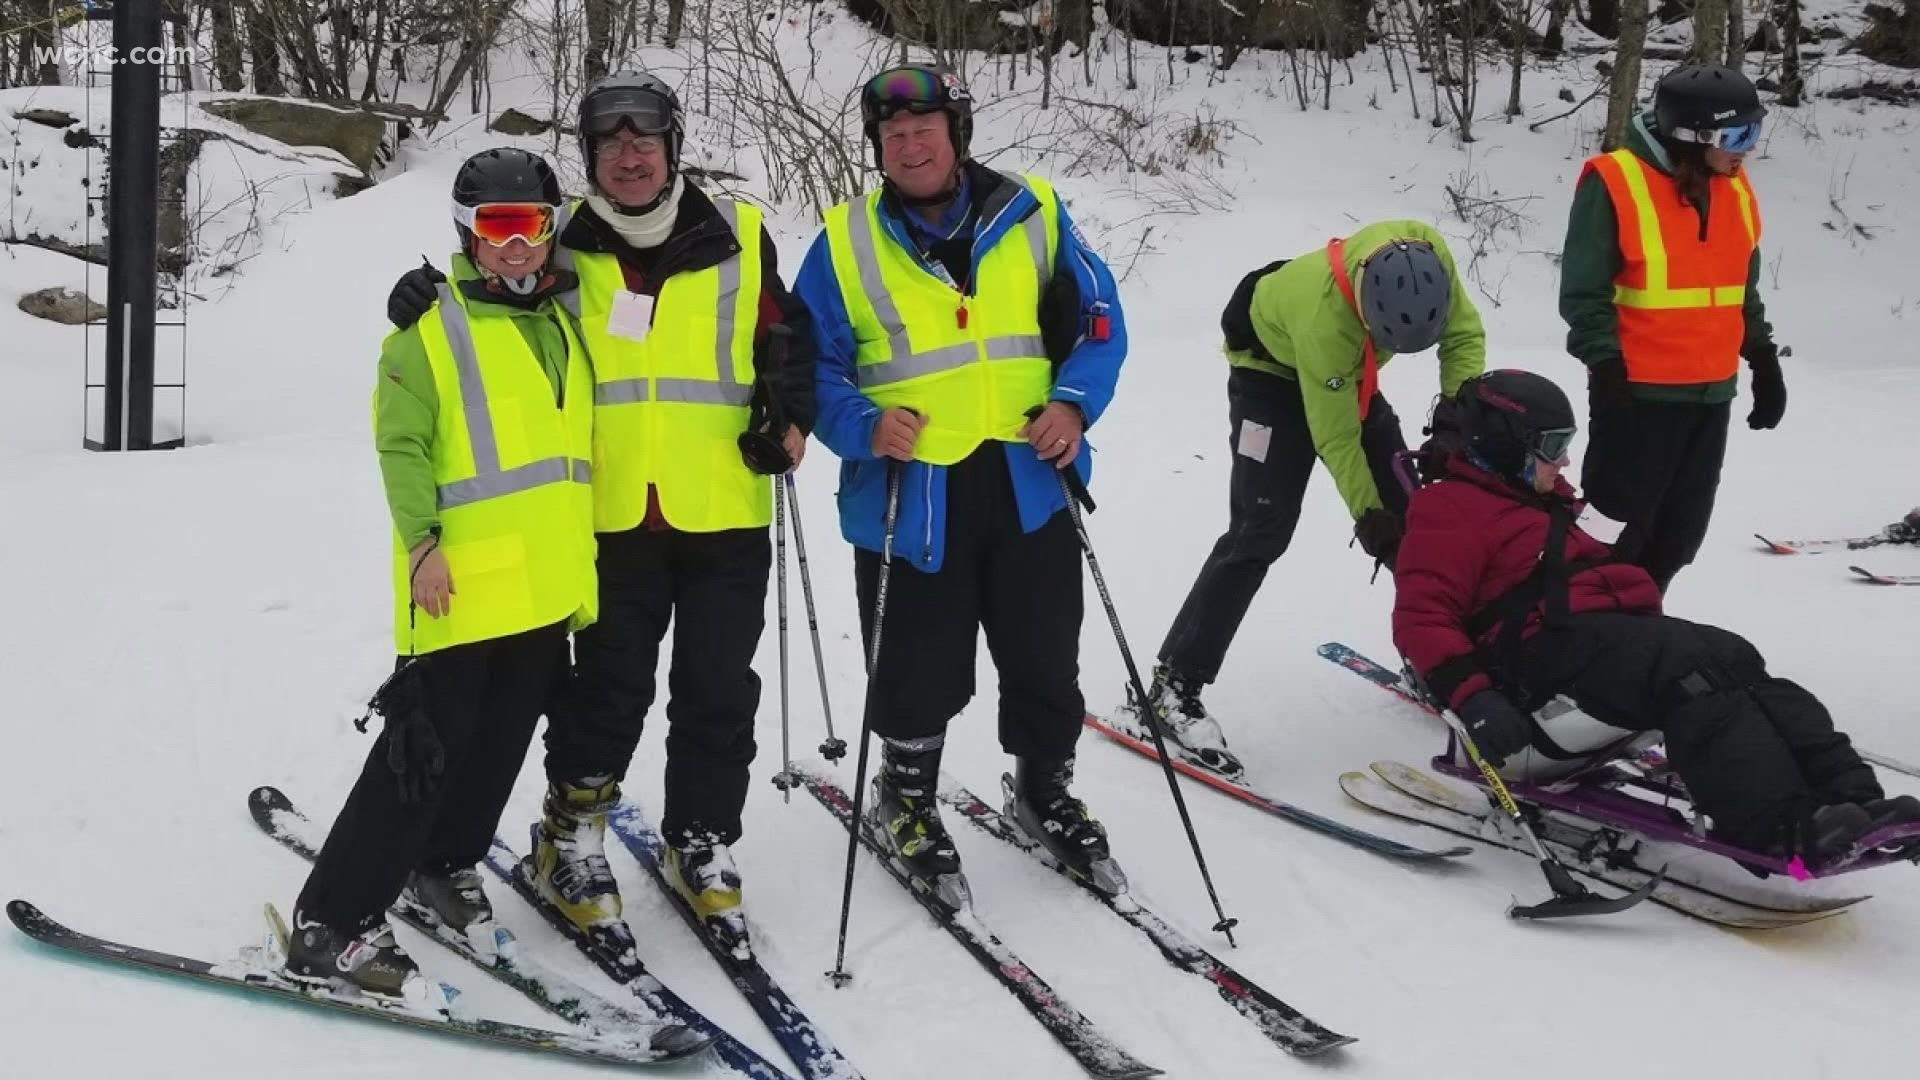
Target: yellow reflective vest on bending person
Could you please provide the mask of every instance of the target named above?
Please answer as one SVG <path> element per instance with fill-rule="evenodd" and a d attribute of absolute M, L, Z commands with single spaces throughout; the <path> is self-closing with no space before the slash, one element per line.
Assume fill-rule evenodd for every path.
<path fill-rule="evenodd" d="M 858 386 L 878 406 L 911 408 L 924 419 L 914 458 L 935 465 L 951 465 L 968 457 L 984 440 L 1019 441 L 1027 410 L 1048 400 L 1053 377 L 1039 322 L 1040 297 L 1052 271 L 1059 242 L 1057 201 L 1051 186 L 1036 177 L 1002 174 L 1038 199 L 1039 207 L 1003 235 L 974 265 L 971 296 L 931 271 L 887 233 L 880 217 L 879 190 L 835 207 L 824 218 L 832 262 L 852 328 Z M 995 228 L 992 208 L 985 208 L 978 235 Z"/>
<path fill-rule="evenodd" d="M 662 514 L 675 530 L 697 533 L 768 526 L 772 520 L 772 480 L 745 467 L 737 439 L 747 429 L 754 378 L 753 349 L 762 292 L 761 215 L 755 206 L 715 197 L 712 204 L 734 229 L 739 251 L 712 268 L 671 274 L 652 299 L 627 290 L 621 262 L 614 254 L 558 249 L 558 263 L 576 271 L 581 285 L 568 302 L 579 318 L 591 360 L 594 382 L 593 465 L 594 527 L 601 533 L 622 532 L 639 526 L 646 516 L 649 485 L 657 489 Z"/>
<path fill-rule="evenodd" d="M 583 344 L 564 313 L 557 313 L 569 351 L 561 401 L 522 333 L 507 314 L 487 314 L 488 305 L 469 305 L 457 289 L 441 284 L 438 304 L 417 323 L 439 401 L 430 454 L 439 507 L 440 541 L 455 591 L 448 612 L 437 618 L 411 608 L 411 559 L 396 533 L 394 542 L 395 646 L 402 655 L 422 655 L 452 646 L 504 637 L 565 621 L 576 630 L 595 621 L 598 605 L 589 464 L 593 415 L 586 389 L 593 384 Z"/>

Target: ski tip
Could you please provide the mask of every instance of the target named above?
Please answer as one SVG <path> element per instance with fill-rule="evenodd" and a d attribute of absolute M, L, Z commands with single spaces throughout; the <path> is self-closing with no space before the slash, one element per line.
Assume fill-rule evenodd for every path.
<path fill-rule="evenodd" d="M 1847 568 L 1866 583 L 1876 585 L 1893 585 L 1898 583 L 1893 580 L 1871 572 L 1860 566 L 1852 565 Z"/>
<path fill-rule="evenodd" d="M 1761 542 L 1765 549 L 1774 554 L 1783 555 L 1799 554 L 1798 549 L 1771 540 L 1762 535 L 1755 532 L 1754 537 Z"/>
<path fill-rule="evenodd" d="M 32 934 L 49 926 L 51 922 L 35 905 L 23 899 L 16 899 L 7 902 L 6 909 L 9 918 L 20 931 Z"/>
<path fill-rule="evenodd" d="M 269 785 L 263 785 L 252 790 L 248 796 L 248 805 L 254 817 L 263 824 L 269 824 L 266 818 L 275 813 L 294 811 L 291 800 L 277 788 Z"/>

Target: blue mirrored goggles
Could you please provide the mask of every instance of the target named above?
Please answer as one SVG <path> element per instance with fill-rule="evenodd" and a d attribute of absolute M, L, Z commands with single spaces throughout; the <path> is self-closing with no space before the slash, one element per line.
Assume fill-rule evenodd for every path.
<path fill-rule="evenodd" d="M 1705 130 L 1677 128 L 1671 133 L 1673 137 L 1682 141 L 1698 143 L 1732 153 L 1743 153 L 1751 151 L 1757 144 L 1762 132 L 1762 121 L 1755 120 L 1746 124 Z"/>

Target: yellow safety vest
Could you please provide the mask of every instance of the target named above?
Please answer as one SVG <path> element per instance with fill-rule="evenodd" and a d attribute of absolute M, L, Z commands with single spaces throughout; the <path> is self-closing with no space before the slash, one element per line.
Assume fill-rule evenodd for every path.
<path fill-rule="evenodd" d="M 419 610 L 410 615 L 411 569 L 409 553 L 395 533 L 393 564 L 396 648 L 402 655 L 421 655 L 452 646 L 502 637 L 565 621 L 575 630 L 594 622 L 599 607 L 589 478 L 593 415 L 584 391 L 591 378 L 582 341 L 563 312 L 559 316 L 568 351 L 563 402 L 558 405 L 545 370 L 510 316 L 470 307 L 457 289 L 442 283 L 437 305 L 417 323 L 440 401 L 431 451 L 441 527 L 439 548 L 445 555 L 455 591 L 448 613 L 436 619 Z"/>
<path fill-rule="evenodd" d="M 1038 322 L 1041 293 L 1051 275 L 1059 242 L 1057 202 L 1051 186 L 1036 177 L 1002 173 L 1005 184 L 981 211 L 980 233 L 990 232 L 1019 190 L 1031 192 L 1040 205 L 975 262 L 971 296 L 929 270 L 913 254 L 883 236 L 879 191 L 831 208 L 824 219 L 833 264 L 854 337 L 857 385 L 876 405 L 912 408 L 925 419 L 915 449 L 916 460 L 946 466 L 964 459 L 986 440 L 1017 441 L 1028 409 L 1048 401 L 1053 375 Z"/>
<path fill-rule="evenodd" d="M 771 479 L 747 469 L 740 455 L 737 438 L 747 429 L 754 378 L 753 349 L 762 292 L 761 213 L 751 205 L 716 197 L 711 201 L 739 238 L 739 251 L 711 269 L 672 274 L 652 301 L 651 326 L 641 341 L 614 331 L 616 297 L 626 294 L 624 273 L 616 255 L 557 248 L 557 264 L 577 272 L 581 285 L 566 300 L 581 322 L 594 377 L 593 484 L 594 528 L 607 534 L 637 527 L 646 516 L 649 484 L 657 489 L 661 510 L 672 528 L 695 533 L 768 526 L 772 520 Z"/>

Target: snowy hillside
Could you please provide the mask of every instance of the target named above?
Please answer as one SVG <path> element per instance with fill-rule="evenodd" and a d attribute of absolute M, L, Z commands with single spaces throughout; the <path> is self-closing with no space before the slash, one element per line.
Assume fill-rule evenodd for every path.
<path fill-rule="evenodd" d="M 12 246 L 0 272 L 0 681 L 7 709 L 0 765 L 0 889 L 77 928 L 212 960 L 259 939 L 263 901 L 289 909 L 305 867 L 258 834 L 244 810 L 249 789 L 273 783 L 321 820 L 336 811 L 371 741 L 350 726 L 389 664 L 388 526 L 368 431 L 368 399 L 391 280 L 425 254 L 446 265 L 448 180 L 464 155 L 508 140 L 475 119 L 411 147 L 368 192 L 284 208 L 272 239 L 208 302 L 191 305 L 187 450 L 115 457 L 80 450 L 81 333 L 18 313 L 18 294 L 81 279 L 65 257 Z M 1185 794 L 1241 947 L 1225 949 L 1157 770 L 1091 736 L 1082 742 L 1078 786 L 1144 901 L 1288 1002 L 1359 1041 L 1320 1063 L 1291 1060 L 1089 898 L 950 816 L 982 919 L 1083 1013 L 1170 1077 L 1779 1078 L 1911 1076 L 1920 1036 L 1910 1016 L 1920 958 L 1920 876 L 1905 866 L 1841 880 L 1840 891 L 1876 899 L 1823 924 L 1763 934 L 1721 931 L 1649 904 L 1607 920 L 1518 925 L 1503 910 L 1544 892 L 1532 861 L 1483 848 L 1448 869 L 1412 870 L 1331 842 L 1190 784 Z M 1225 364 L 1217 349 L 1219 306 L 1244 272 L 1390 215 L 1435 221 L 1467 260 L 1475 228 L 1454 215 L 1447 189 L 1519 201 L 1474 268 L 1493 361 L 1580 385 L 1555 308 L 1556 262 L 1573 181 L 1603 118 L 1603 101 L 1530 132 L 1592 86 L 1591 60 L 1527 72 L 1525 121 L 1483 116 L 1469 148 L 1412 115 L 1374 52 L 1356 57 L 1328 112 L 1294 105 L 1284 57 L 1249 53 L 1225 74 L 1142 49 L 1139 76 L 1170 140 L 1209 117 L 1218 152 L 1168 176 L 1051 174 L 1123 279 L 1133 349 L 1114 405 L 1097 428 L 1092 538 L 1143 669 L 1226 517 Z M 1920 500 L 1906 473 L 1920 446 L 1915 430 L 1919 138 L 1905 109 L 1818 98 L 1793 115 L 1777 110 L 1750 168 L 1765 218 L 1766 300 L 1787 360 L 1790 407 L 1778 431 L 1752 433 L 1737 415 L 1713 534 L 1670 596 L 1673 614 L 1726 625 L 1753 638 L 1776 670 L 1815 689 L 1862 746 L 1920 759 L 1909 675 L 1920 591 L 1854 585 L 1840 555 L 1778 559 L 1759 554 L 1749 534 L 1838 535 L 1877 530 Z M 868 1078 L 1077 1077 L 1075 1063 L 863 854 L 855 889 L 847 989 L 828 984 L 846 835 L 802 792 L 787 803 L 768 782 L 780 755 L 776 636 L 770 595 L 756 773 L 738 856 L 762 960 Z M 0 937 L 0 1016 L 10 1077 L 586 1076 L 583 1069 L 74 962 L 9 932 Z M 1330 481 L 1315 480 L 1293 549 L 1273 568 L 1209 701 L 1258 783 L 1305 806 L 1412 843 L 1437 844 L 1442 835 L 1373 815 L 1341 795 L 1336 776 L 1380 759 L 1421 763 L 1441 745 L 1434 723 L 1313 656 L 1333 639 L 1390 658 L 1390 580 L 1372 583 Z M 863 685 L 849 550 L 836 533 L 834 458 L 816 442 L 799 477 L 838 734 L 857 733 Z M 778 1049 L 642 872 L 613 853 L 645 961 L 687 999 L 776 1061 Z M 826 7 L 780 32 L 802 72 L 808 32 L 820 46 L 811 94 L 844 95 L 877 48 L 865 28 Z M 1033 140 L 1038 77 L 978 61 L 982 151 Z M 984 653 L 980 696 L 952 728 L 946 770 L 990 798 L 1002 770 Z M 1081 671 L 1091 710 L 1118 703 L 1125 673 L 1090 582 Z M 796 576 L 791 573 L 794 749 L 809 756 L 822 735 Z M 765 168 L 729 147 L 719 99 L 692 122 L 689 156 L 766 193 Z M 528 1024 L 551 1019 L 431 945 L 415 956 L 491 1013 Z M 592 987 L 620 993 L 491 880 L 501 917 L 525 942 Z M 1412 437 L 1437 386 L 1430 356 L 1390 365 L 1382 383 Z M 536 743 L 500 831 L 522 848 L 543 789 Z M 656 705 L 629 790 L 658 814 L 663 720 Z M 816 228 L 811 212 L 795 206 L 771 219 L 789 281 Z M 541 83 L 501 63 L 492 105 L 550 114 Z M 1118 99 L 1118 58 L 1107 54 L 1081 98 Z M 1912 549 L 1878 549 L 1867 566 L 1920 574 Z M 1143 216 L 1197 192 L 1227 209 Z M 653 50 L 643 58 L 680 78 L 699 58 Z M 1815 92 L 1860 76 L 1837 64 L 1821 70 Z M 1883 773 L 1891 791 L 1920 791 L 1920 782 Z M 723 1075 L 695 1063 L 659 1075 Z"/>

